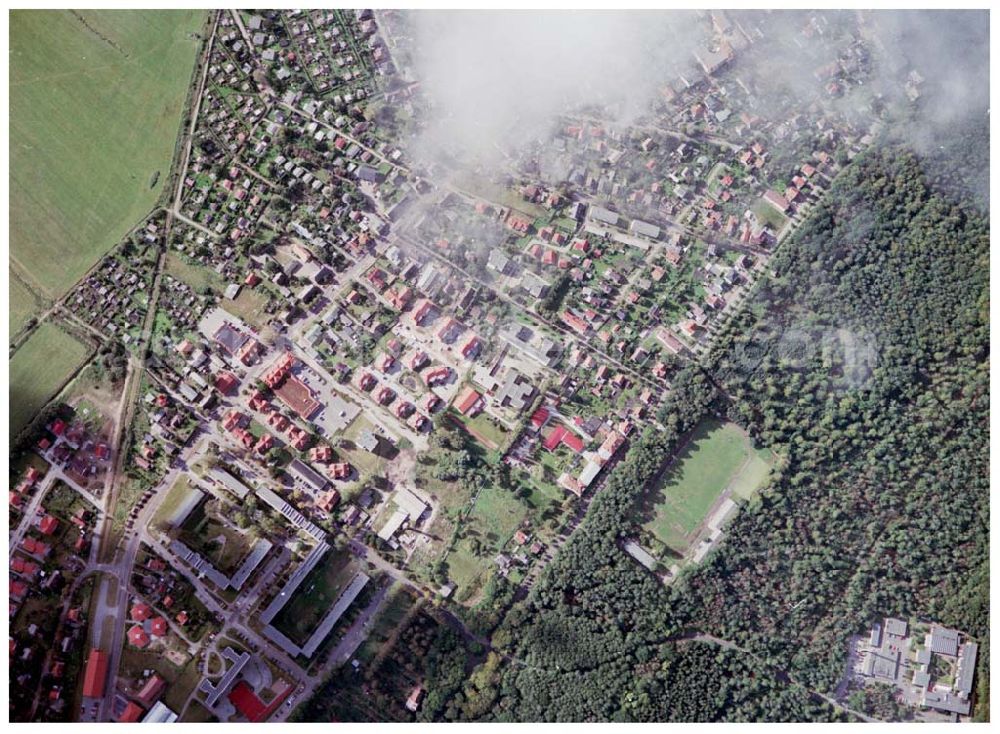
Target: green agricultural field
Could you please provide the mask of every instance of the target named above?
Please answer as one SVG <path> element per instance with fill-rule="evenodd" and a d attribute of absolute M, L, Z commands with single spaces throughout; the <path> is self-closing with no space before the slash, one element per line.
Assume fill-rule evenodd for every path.
<path fill-rule="evenodd" d="M 200 10 L 11 11 L 10 16 L 10 258 L 17 271 L 51 298 L 62 295 L 108 250 L 153 207 L 167 179 L 206 11 Z"/>
<path fill-rule="evenodd" d="M 728 488 L 740 497 L 747 497 L 765 481 L 770 469 L 768 453 L 754 449 L 742 429 L 731 423 L 724 424 L 712 419 L 701 423 L 684 450 L 655 486 L 644 498 L 638 509 L 639 519 L 644 528 L 669 547 L 681 553 L 687 548 L 690 536 L 697 529 L 721 494 Z"/>
<path fill-rule="evenodd" d="M 11 337 L 17 334 L 32 316 L 38 315 L 41 305 L 36 295 L 15 276 L 13 269 L 9 267 L 9 333 Z"/>
<path fill-rule="evenodd" d="M 58 392 L 69 377 L 86 359 L 89 351 L 87 347 L 53 324 L 47 322 L 42 324 L 15 353 L 9 364 L 10 431 L 12 439 L 28 424 L 39 410 Z"/>

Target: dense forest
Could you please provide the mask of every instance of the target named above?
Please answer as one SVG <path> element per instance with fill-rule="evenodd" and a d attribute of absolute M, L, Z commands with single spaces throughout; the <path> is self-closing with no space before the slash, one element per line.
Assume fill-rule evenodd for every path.
<path fill-rule="evenodd" d="M 703 370 L 692 366 L 680 375 L 663 414 L 668 430 L 643 436 L 593 504 L 586 520 L 543 574 L 531 597 L 514 607 L 492 639 L 509 660 L 491 673 L 498 689 L 488 713 L 473 718 L 504 720 L 777 720 L 832 719 L 848 716 L 807 692 L 829 693 L 843 674 L 846 639 L 883 614 L 914 616 L 956 626 L 986 641 L 988 630 L 988 219 L 947 184 L 962 177 L 889 142 L 859 157 L 833 184 L 830 193 L 771 263 L 773 271 L 717 343 Z M 726 543 L 700 567 L 666 589 L 620 552 L 615 543 L 629 528 L 629 508 L 682 436 L 709 410 L 723 411 L 785 457 L 783 473 L 736 520 Z M 747 653 L 685 640 L 697 632 L 731 642 Z M 985 682 L 989 645 L 984 645 L 979 681 Z"/>

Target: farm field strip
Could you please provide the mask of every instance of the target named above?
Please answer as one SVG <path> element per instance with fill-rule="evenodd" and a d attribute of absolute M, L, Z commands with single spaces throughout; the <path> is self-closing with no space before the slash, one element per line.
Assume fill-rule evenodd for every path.
<path fill-rule="evenodd" d="M 60 389 L 71 375 L 87 358 L 89 351 L 88 347 L 52 323 L 47 322 L 42 324 L 17 351 L 9 363 L 10 430 L 12 438 L 16 436 Z"/>

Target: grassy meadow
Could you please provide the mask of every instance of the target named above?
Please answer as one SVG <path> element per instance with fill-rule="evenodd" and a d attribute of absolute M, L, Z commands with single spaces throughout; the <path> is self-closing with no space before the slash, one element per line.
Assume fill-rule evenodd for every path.
<path fill-rule="evenodd" d="M 10 12 L 10 245 L 12 266 L 41 295 L 52 299 L 63 294 L 154 205 L 167 178 L 206 11 L 123 10 L 51 11 L 18 10 Z M 26 321 L 27 306 L 12 309 L 11 324 Z M 15 285 L 10 296 L 30 305 Z"/>

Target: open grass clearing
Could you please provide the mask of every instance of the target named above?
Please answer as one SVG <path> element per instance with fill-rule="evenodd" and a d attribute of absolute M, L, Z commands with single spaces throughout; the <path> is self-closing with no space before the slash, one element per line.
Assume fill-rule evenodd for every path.
<path fill-rule="evenodd" d="M 48 297 L 60 297 L 153 208 L 167 179 L 206 12 L 202 10 L 115 10 L 53 11 L 19 10 L 10 13 L 10 243 L 13 266 Z"/>
<path fill-rule="evenodd" d="M 752 205 L 751 209 L 760 222 L 768 225 L 776 232 L 781 230 L 788 221 L 788 217 L 780 213 L 770 205 L 761 199 Z"/>
<path fill-rule="evenodd" d="M 165 258 L 165 272 L 183 282 L 199 293 L 203 292 L 206 287 L 210 287 L 219 290 L 225 287 L 226 283 L 222 277 L 213 270 L 188 259 L 175 252 L 168 252 Z"/>
<path fill-rule="evenodd" d="M 269 299 L 265 291 L 261 289 L 254 289 L 243 287 L 235 300 L 223 299 L 221 305 L 228 311 L 259 331 L 270 316 L 264 311 Z"/>
<path fill-rule="evenodd" d="M 48 401 L 54 397 L 73 373 L 87 359 L 89 348 L 52 323 L 46 322 L 41 324 L 23 345 L 16 351 L 9 363 L 10 430 L 12 439 L 32 420 L 35 415 Z"/>

